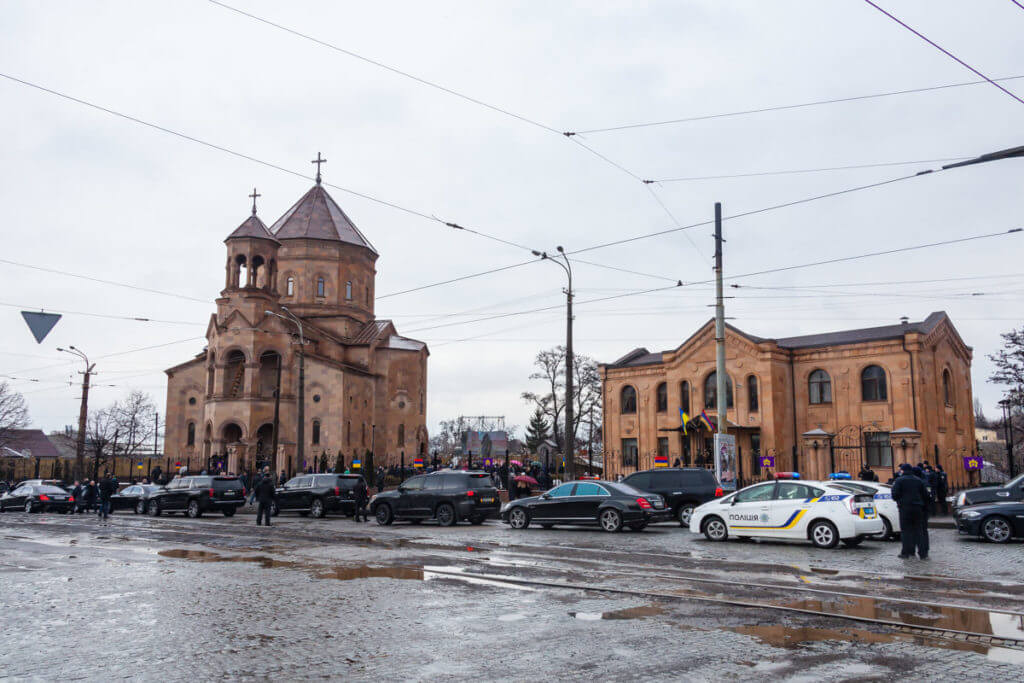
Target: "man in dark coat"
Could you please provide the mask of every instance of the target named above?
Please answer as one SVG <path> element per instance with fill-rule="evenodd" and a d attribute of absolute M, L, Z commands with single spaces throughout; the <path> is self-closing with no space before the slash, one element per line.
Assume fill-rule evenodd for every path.
<path fill-rule="evenodd" d="M 104 521 L 108 519 L 111 507 L 111 497 L 117 490 L 117 481 L 109 473 L 105 473 L 99 485 L 99 494 L 100 502 L 99 515 Z"/>
<path fill-rule="evenodd" d="M 279 478 L 278 482 L 278 486 L 284 486 L 287 480 L 286 472 L 282 468 Z M 269 468 L 267 471 L 269 472 Z"/>
<path fill-rule="evenodd" d="M 75 502 L 72 511 L 74 512 L 79 511 L 83 508 L 84 504 L 82 500 L 83 492 L 83 488 L 79 481 L 75 480 L 71 495 Z"/>
<path fill-rule="evenodd" d="M 96 502 L 97 494 L 97 488 L 95 482 L 90 480 L 85 483 L 83 495 L 85 504 L 85 510 L 91 513 L 93 510 Z"/>
<path fill-rule="evenodd" d="M 931 501 L 929 507 L 929 515 L 934 517 L 937 513 L 936 502 L 939 496 L 938 490 L 939 488 L 939 475 L 930 465 L 925 467 L 924 474 L 925 481 L 929 489 L 931 496 Z"/>
<path fill-rule="evenodd" d="M 367 505 L 368 497 L 368 489 L 365 480 L 360 476 L 353 488 L 354 505 L 355 509 L 354 514 L 354 521 L 359 522 L 361 516 L 364 523 L 368 521 Z"/>
<path fill-rule="evenodd" d="M 936 466 L 938 481 L 936 496 L 938 505 L 943 515 L 949 515 L 948 505 L 946 499 L 949 493 L 948 476 L 941 464 Z"/>
<path fill-rule="evenodd" d="M 927 527 L 927 508 L 930 502 L 930 495 L 926 484 L 922 478 L 915 475 L 914 468 L 907 464 L 900 465 L 901 474 L 894 482 L 891 490 L 892 498 L 898 504 L 901 531 L 902 549 L 899 557 L 906 559 L 914 556 L 915 550 L 921 559 L 928 559 L 929 543 Z"/>
<path fill-rule="evenodd" d="M 258 503 L 257 516 L 257 525 L 260 526 L 264 518 L 266 526 L 271 526 L 270 522 L 272 505 L 277 497 L 274 483 L 274 479 L 270 473 L 268 468 L 264 468 L 264 475 L 254 489 L 256 499 Z"/>

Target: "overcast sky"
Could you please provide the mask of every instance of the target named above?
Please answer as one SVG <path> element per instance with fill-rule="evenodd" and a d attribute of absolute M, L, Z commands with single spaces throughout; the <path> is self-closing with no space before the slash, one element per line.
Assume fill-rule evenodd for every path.
<path fill-rule="evenodd" d="M 326 156 L 325 181 L 537 249 L 579 248 L 674 227 L 652 190 L 682 225 L 712 218 L 715 200 L 727 215 L 936 168 L 937 163 L 812 173 L 643 184 L 558 134 L 465 101 L 205 1 L 0 1 L 0 72 L 307 174 L 318 150 Z M 78 422 L 77 366 L 55 349 L 73 343 L 98 361 L 92 403 L 98 408 L 139 387 L 165 403 L 165 369 L 197 354 L 223 280 L 224 237 L 248 216 L 251 187 L 260 188 L 260 216 L 269 225 L 309 187 L 312 181 L 168 135 L 0 77 L 2 259 L 195 297 L 198 302 L 0 264 L 0 370 L 28 399 L 34 426 L 49 430 Z M 236 7 L 562 131 L 690 117 L 977 80 L 976 76 L 860 0 L 744 2 L 288 2 L 233 0 Z M 1024 106 L 988 84 L 923 93 L 587 135 L 581 141 L 642 178 L 663 179 L 966 157 L 1024 144 Z M 1024 236 L 1011 236 L 733 280 L 746 285 L 804 290 L 740 290 L 726 305 L 733 324 L 757 336 L 780 336 L 888 324 L 945 309 L 974 353 L 974 390 L 992 417 L 1002 390 L 986 383 L 1000 333 L 1021 324 Z M 1024 158 L 950 171 L 725 222 L 726 276 L 1020 227 Z M 377 301 L 377 315 L 430 344 L 428 422 L 484 412 L 523 426 L 530 410 L 521 400 L 536 351 L 565 342 L 563 310 L 441 327 L 435 325 L 562 304 L 563 272 L 548 262 Z M 576 263 L 576 351 L 604 362 L 637 347 L 673 348 L 710 317 L 713 292 L 705 285 L 590 304 L 584 300 L 666 285 L 669 281 Z M 378 250 L 378 296 L 529 259 L 530 253 L 327 188 Z M 1010 0 L 883 0 L 881 5 L 989 77 L 1024 76 L 1024 12 Z M 686 282 L 710 278 L 711 229 L 703 227 L 580 254 L 586 260 Z M 69 311 L 43 344 L 36 344 L 18 314 L 21 308 Z M 171 321 L 139 322 L 76 315 L 71 311 Z M 1024 98 L 1024 79 L 1003 83 Z"/>

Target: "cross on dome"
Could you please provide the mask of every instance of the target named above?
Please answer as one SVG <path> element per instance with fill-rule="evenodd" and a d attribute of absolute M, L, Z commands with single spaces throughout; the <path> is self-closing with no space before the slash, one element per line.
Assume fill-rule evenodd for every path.
<path fill-rule="evenodd" d="M 259 194 L 254 186 L 253 193 L 247 196 L 253 199 L 252 214 L 254 217 L 257 213 L 256 198 L 263 196 Z"/>
<path fill-rule="evenodd" d="M 321 158 L 321 155 L 318 151 L 317 159 L 310 162 L 317 166 L 316 184 L 321 184 L 321 164 L 328 162 L 326 159 Z"/>

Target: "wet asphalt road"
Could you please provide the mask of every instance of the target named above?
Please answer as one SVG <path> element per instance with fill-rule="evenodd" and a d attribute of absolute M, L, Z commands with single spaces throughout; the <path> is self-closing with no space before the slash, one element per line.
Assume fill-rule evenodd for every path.
<path fill-rule="evenodd" d="M 156 519 L 120 514 L 101 526 L 93 516 L 3 514 L 0 518 L 0 677 L 16 679 L 96 678 L 189 679 L 393 678 L 403 680 L 651 679 L 660 680 L 929 680 L 967 677 L 983 680 L 1024 680 L 1024 652 L 1000 640 L 959 641 L 844 619 L 697 601 L 696 597 L 720 597 L 896 618 L 908 623 L 990 627 L 996 636 L 1016 628 L 1015 620 L 986 610 L 1024 613 L 1024 546 L 995 546 L 957 537 L 953 530 L 932 531 L 932 561 L 900 561 L 894 544 L 874 543 L 828 551 L 780 543 L 711 543 L 670 525 L 612 535 L 583 529 L 513 531 L 498 523 L 448 528 L 280 517 L 273 528 L 256 528 L 253 516 Z"/>

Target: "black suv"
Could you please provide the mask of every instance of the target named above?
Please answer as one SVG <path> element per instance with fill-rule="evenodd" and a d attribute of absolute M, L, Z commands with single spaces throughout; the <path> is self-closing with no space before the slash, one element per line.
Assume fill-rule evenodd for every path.
<path fill-rule="evenodd" d="M 147 512 L 152 516 L 158 516 L 163 513 L 184 512 L 188 517 L 195 518 L 200 517 L 204 512 L 221 511 L 225 517 L 231 517 L 245 502 L 245 487 L 238 477 L 229 477 L 200 475 L 194 476 L 175 477 L 167 486 L 153 493 L 150 497 Z"/>
<path fill-rule="evenodd" d="M 663 496 L 667 508 L 671 509 L 682 527 L 689 528 L 690 519 L 694 508 L 724 494 L 713 472 L 702 468 L 660 468 L 635 473 L 625 478 L 623 482 L 640 491 L 655 493 Z"/>
<path fill-rule="evenodd" d="M 371 511 L 380 525 L 389 525 L 397 519 L 406 519 L 416 524 L 425 519 L 436 519 L 441 526 L 450 526 L 465 518 L 473 524 L 482 524 L 485 519 L 496 517 L 500 508 L 500 499 L 488 473 L 472 471 L 442 471 L 409 478 L 396 489 L 377 494 L 370 500 Z"/>
<path fill-rule="evenodd" d="M 328 474 L 307 474 L 294 477 L 286 482 L 283 487 L 277 488 L 277 501 L 271 506 L 271 514 L 276 516 L 282 511 L 298 511 L 301 516 L 311 515 L 315 518 L 322 518 L 329 512 L 339 512 L 351 516 L 355 514 L 355 503 L 353 491 L 357 482 L 363 479 L 362 475 Z"/>

